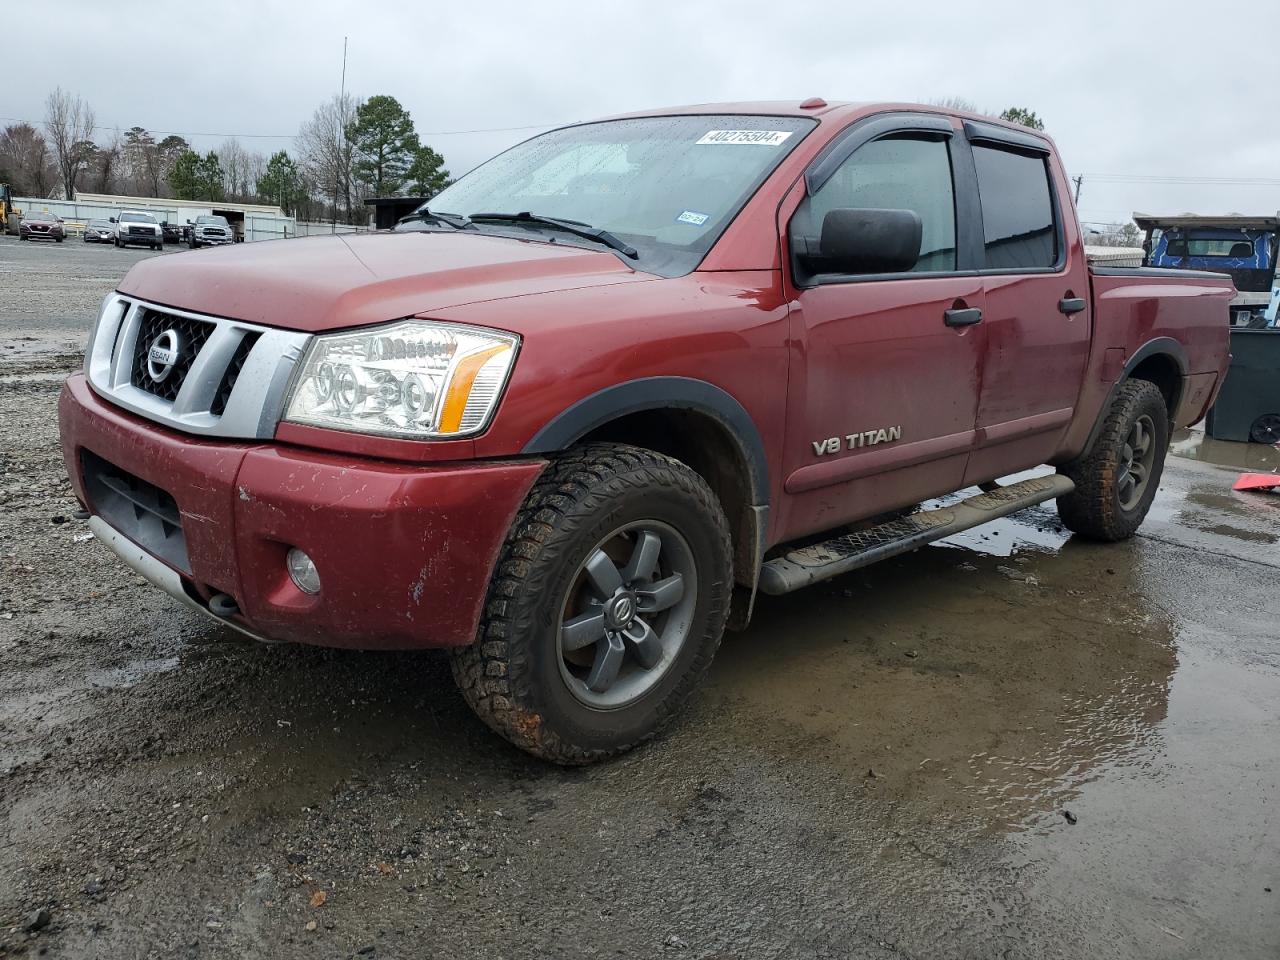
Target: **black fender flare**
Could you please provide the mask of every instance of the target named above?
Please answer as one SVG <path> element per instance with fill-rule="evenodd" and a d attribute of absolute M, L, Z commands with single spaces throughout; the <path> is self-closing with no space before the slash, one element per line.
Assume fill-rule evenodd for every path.
<path fill-rule="evenodd" d="M 1189 371 L 1189 366 L 1184 347 L 1176 340 L 1169 337 L 1158 337 L 1146 342 L 1127 359 L 1124 367 L 1112 386 L 1096 419 L 1083 450 L 1084 454 L 1090 451 L 1103 426 L 1108 413 L 1121 387 L 1140 363 L 1153 356 L 1160 355 L 1169 357 L 1179 369 L 1179 381 L 1175 386 L 1171 401 L 1170 422 L 1171 428 L 1173 414 L 1178 408 Z"/>
<path fill-rule="evenodd" d="M 700 379 L 672 376 L 658 376 L 629 381 L 607 387 L 579 400 L 544 425 L 523 447 L 522 454 L 546 454 L 564 450 L 595 429 L 623 416 L 647 410 L 674 409 L 692 410 L 709 416 L 724 426 L 736 443 L 748 471 L 754 507 L 766 507 L 769 503 L 769 485 L 768 466 L 763 440 L 751 416 L 736 398 L 718 386 Z"/>

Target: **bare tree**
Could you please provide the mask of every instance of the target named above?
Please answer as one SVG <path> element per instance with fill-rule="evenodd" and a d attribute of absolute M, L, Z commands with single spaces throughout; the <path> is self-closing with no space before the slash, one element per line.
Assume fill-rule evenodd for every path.
<path fill-rule="evenodd" d="M 91 142 L 95 124 L 95 118 L 92 108 L 78 96 L 73 96 L 59 87 L 47 97 L 45 123 L 63 184 L 66 199 L 74 199 L 76 178 L 86 162 L 84 143 Z"/>
<path fill-rule="evenodd" d="M 1085 224 L 1085 242 L 1090 245 L 1112 247 L 1140 247 L 1142 243 L 1142 235 L 1135 223 L 1130 221 L 1125 223 Z"/>
<path fill-rule="evenodd" d="M 928 101 L 929 105 L 940 107 L 944 109 L 973 113 L 986 113 L 980 110 L 974 102 L 965 98 L 957 96 L 950 96 L 942 98 L 933 98 Z"/>
<path fill-rule="evenodd" d="M 0 134 L 0 179 L 10 178 L 15 194 L 46 197 L 57 178 L 46 140 L 34 126 L 26 123 L 17 123 L 6 127 Z"/>
<path fill-rule="evenodd" d="M 224 188 L 227 199 L 242 202 L 250 202 L 256 195 L 256 181 L 265 168 L 265 160 L 261 155 L 247 150 L 238 139 L 231 138 L 223 142 L 217 151 L 224 174 Z"/>
<path fill-rule="evenodd" d="M 352 95 L 336 95 L 319 107 L 311 119 L 303 124 L 296 140 L 297 150 L 305 171 L 321 195 L 332 202 L 335 220 L 341 207 L 347 222 L 352 222 L 354 205 L 358 199 L 353 178 L 354 148 L 346 132 L 355 119 L 357 103 Z"/>
<path fill-rule="evenodd" d="M 120 133 L 117 128 L 108 142 L 98 147 L 94 152 L 88 171 L 88 182 L 91 191 L 102 194 L 116 193 L 121 184 L 121 177 L 123 170 L 123 147 Z"/>

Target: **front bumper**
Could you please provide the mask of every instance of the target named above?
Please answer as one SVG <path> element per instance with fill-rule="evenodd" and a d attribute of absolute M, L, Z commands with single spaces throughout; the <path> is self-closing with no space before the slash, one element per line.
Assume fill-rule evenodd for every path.
<path fill-rule="evenodd" d="M 234 237 L 220 236 L 206 236 L 200 235 L 195 238 L 196 242 L 201 245 L 231 245 L 234 241 Z"/>
<path fill-rule="evenodd" d="M 130 234 L 121 233 L 118 238 L 122 244 L 145 244 L 149 245 L 164 242 L 161 234 L 151 234 L 147 235 L 137 234 Z"/>
<path fill-rule="evenodd" d="M 493 566 L 517 510 L 546 461 L 475 462 L 442 466 L 411 465 L 322 453 L 278 444 L 209 441 L 174 432 L 127 413 L 97 397 L 79 373 L 68 380 L 58 403 L 64 458 L 76 493 L 94 516 L 94 531 L 135 570 L 186 604 L 216 617 L 208 602 L 219 593 L 232 597 L 239 611 L 224 622 L 259 638 L 348 648 L 403 649 L 470 644 L 475 635 Z M 122 526 L 111 526 L 94 501 L 97 487 L 86 482 L 86 464 L 105 462 L 172 496 L 180 519 L 186 564 L 143 550 Z M 292 545 L 304 550 L 316 563 L 323 587 L 316 597 L 298 591 L 285 570 L 285 556 Z"/>

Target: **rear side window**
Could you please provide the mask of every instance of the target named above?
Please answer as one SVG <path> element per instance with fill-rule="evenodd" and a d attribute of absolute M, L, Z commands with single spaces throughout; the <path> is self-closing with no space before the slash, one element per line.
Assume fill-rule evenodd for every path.
<path fill-rule="evenodd" d="M 1059 251 L 1058 234 L 1054 218 L 1047 164 L 1043 156 L 984 146 L 975 144 L 973 150 L 978 179 L 984 227 L 985 261 L 986 268 L 1011 271 L 1052 267 L 1057 264 Z"/>

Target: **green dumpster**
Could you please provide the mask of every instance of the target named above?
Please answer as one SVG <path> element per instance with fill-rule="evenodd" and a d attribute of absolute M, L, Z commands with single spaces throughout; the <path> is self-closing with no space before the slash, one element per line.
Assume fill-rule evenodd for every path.
<path fill-rule="evenodd" d="M 1240 328 L 1231 330 L 1231 363 L 1223 385 L 1206 421 L 1207 434 L 1216 439 L 1274 444 L 1280 443 L 1280 328 L 1256 329 Z"/>

